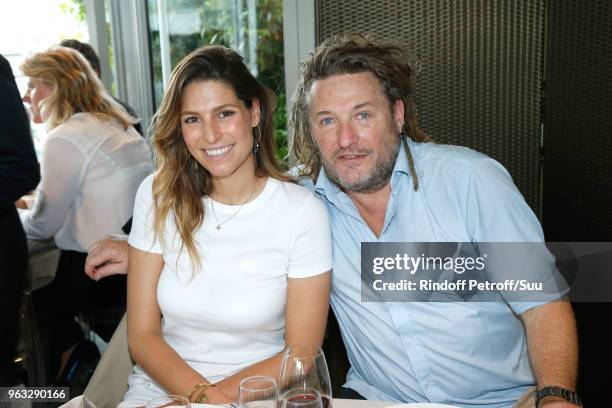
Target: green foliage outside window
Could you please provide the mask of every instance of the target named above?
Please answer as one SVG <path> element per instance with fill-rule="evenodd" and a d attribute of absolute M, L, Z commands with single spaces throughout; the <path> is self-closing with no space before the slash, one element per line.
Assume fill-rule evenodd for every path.
<path fill-rule="evenodd" d="M 278 159 L 286 167 L 287 145 L 287 130 L 282 17 L 282 0 L 256 0 L 256 62 L 259 80 L 274 91 L 278 97 L 278 103 L 274 115 L 275 124 L 277 129 L 275 136 L 278 148 Z M 236 23 L 236 16 L 228 6 L 228 0 L 168 0 L 168 9 L 173 11 L 182 10 L 187 11 L 198 10 L 202 29 L 201 32 L 183 35 L 171 34 L 169 39 L 170 47 L 170 60 L 172 66 L 194 49 L 207 44 L 217 44 L 231 47 L 237 35 L 235 31 Z M 159 31 L 151 31 L 151 42 L 153 70 L 155 81 L 155 90 L 156 106 L 160 102 L 163 90 L 161 81 L 162 75 L 159 36 Z M 238 21 L 245 31 L 248 27 L 246 5 L 244 0 L 238 0 L 243 2 L 243 12 Z M 156 18 L 156 1 L 148 0 L 149 16 Z M 248 54 L 248 42 L 240 38 L 244 54 Z"/>
<path fill-rule="evenodd" d="M 62 12 L 67 15 L 72 15 L 80 22 L 84 22 L 86 19 L 86 11 L 85 0 L 68 0 L 61 3 L 59 7 Z"/>
<path fill-rule="evenodd" d="M 256 63 L 258 70 L 258 79 L 273 90 L 278 97 L 277 107 L 274 113 L 276 132 L 275 136 L 278 148 L 278 158 L 286 167 L 287 145 L 287 129 L 282 16 L 282 0 L 256 0 Z M 170 58 L 172 66 L 194 49 L 207 44 L 218 44 L 232 47 L 232 39 L 236 37 L 236 17 L 228 5 L 230 0 L 167 0 L 168 10 L 191 12 L 197 9 L 202 28 L 202 32 L 185 35 L 170 35 Z M 155 98 L 157 106 L 163 94 L 159 35 L 159 31 L 151 31 L 151 43 Z M 75 15 L 80 22 L 86 19 L 85 0 L 67 0 L 61 5 L 63 13 Z M 149 16 L 156 16 L 157 0 L 148 0 Z M 248 13 L 244 11 L 237 22 L 245 29 L 248 25 Z M 246 0 L 234 0 L 242 3 L 242 9 L 246 10 Z M 244 43 L 244 53 L 248 52 L 248 43 Z M 111 37 L 109 32 L 109 42 Z"/>

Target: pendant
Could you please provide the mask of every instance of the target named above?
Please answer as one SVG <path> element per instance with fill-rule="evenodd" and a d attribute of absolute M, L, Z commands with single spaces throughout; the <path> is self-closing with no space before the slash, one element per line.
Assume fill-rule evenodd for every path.
<path fill-rule="evenodd" d="M 216 227 L 217 230 L 220 230 L 221 228 L 220 224 L 219 226 L 218 224 Z"/>

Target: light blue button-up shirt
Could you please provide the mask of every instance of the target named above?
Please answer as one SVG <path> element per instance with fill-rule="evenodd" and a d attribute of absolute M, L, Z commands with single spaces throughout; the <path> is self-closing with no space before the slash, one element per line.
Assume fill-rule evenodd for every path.
<path fill-rule="evenodd" d="M 420 185 L 418 192 L 414 190 L 404 149 L 400 150 L 391 178 L 391 193 L 381 234 L 378 238 L 363 220 L 350 198 L 328 179 L 323 169 L 314 188 L 329 210 L 333 239 L 333 265 L 331 303 L 338 321 L 351 365 L 345 385 L 369 399 L 408 402 L 436 402 L 468 407 L 510 407 L 535 381 L 528 357 L 525 332 L 518 315 L 537 304 L 497 302 L 481 303 L 361 302 L 360 242 L 540 242 L 544 239 L 541 226 L 503 166 L 487 156 L 466 148 L 428 143 L 409 143 Z"/>

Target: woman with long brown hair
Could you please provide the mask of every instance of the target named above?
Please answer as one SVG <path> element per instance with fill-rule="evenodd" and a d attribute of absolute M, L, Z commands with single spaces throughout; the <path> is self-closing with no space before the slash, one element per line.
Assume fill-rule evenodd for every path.
<path fill-rule="evenodd" d="M 322 342 L 328 306 L 331 239 L 326 210 L 315 196 L 283 174 L 275 159 L 272 114 L 276 102 L 274 94 L 252 76 L 237 53 L 221 46 L 207 46 L 194 51 L 176 66 L 160 108 L 152 125 L 157 171 L 143 182 L 137 195 L 130 244 L 128 290 L 128 339 L 132 356 L 138 364 L 129 380 L 129 389 L 121 406 L 140 406 L 153 397 L 169 393 L 184 395 L 197 402 L 222 403 L 236 400 L 240 379 L 255 374 L 278 376 L 282 354 L 286 346 L 299 343 L 319 346 Z"/>
<path fill-rule="evenodd" d="M 41 181 L 37 188 L 33 208 L 20 210 L 20 215 L 24 230 L 29 239 L 54 239 L 56 245 L 62 251 L 55 279 L 51 284 L 34 292 L 33 297 L 39 323 L 48 340 L 49 377 L 59 385 L 72 384 L 79 362 L 88 362 L 93 365 L 98 352 L 93 343 L 84 341 L 80 326 L 75 321 L 74 316 L 82 312 L 103 308 L 120 309 L 125 305 L 125 276 L 116 276 L 107 281 L 93 282 L 83 273 L 87 250 L 90 245 L 109 234 L 122 234 L 122 227 L 131 217 L 135 195 L 139 184 L 152 170 L 150 151 L 142 137 L 131 127 L 135 120 L 105 92 L 103 86 L 87 61 L 76 51 L 61 46 L 31 55 L 20 67 L 29 80 L 28 88 L 23 100 L 30 105 L 31 118 L 36 123 L 45 123 L 48 132 L 44 144 L 41 165 Z M 98 329 L 98 334 L 108 340 L 115 329 L 112 325 L 104 330 Z M 63 374 L 57 374 L 63 366 Z M 93 367 L 82 367 L 86 371 Z"/>

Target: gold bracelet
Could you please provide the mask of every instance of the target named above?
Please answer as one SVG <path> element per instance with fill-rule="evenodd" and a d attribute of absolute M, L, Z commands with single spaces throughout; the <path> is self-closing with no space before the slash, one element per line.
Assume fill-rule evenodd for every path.
<path fill-rule="evenodd" d="M 202 403 L 208 401 L 208 397 L 206 393 L 207 390 L 212 387 L 216 388 L 218 387 L 214 384 L 210 383 L 206 384 L 202 384 L 197 388 L 198 394 L 194 402 L 197 403 Z"/>
<path fill-rule="evenodd" d="M 191 401 L 193 394 L 201 387 L 207 385 L 207 383 L 201 383 L 194 385 L 187 394 L 187 397 L 189 401 Z"/>

